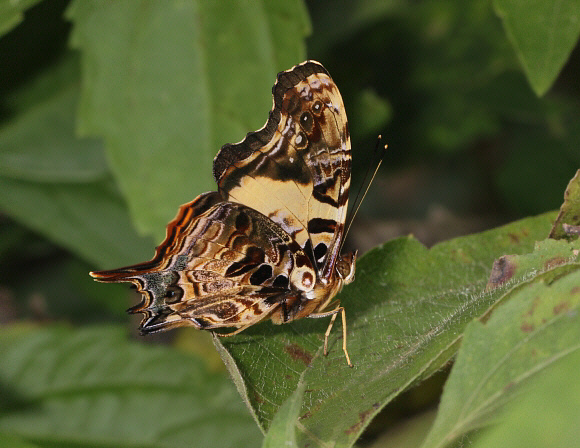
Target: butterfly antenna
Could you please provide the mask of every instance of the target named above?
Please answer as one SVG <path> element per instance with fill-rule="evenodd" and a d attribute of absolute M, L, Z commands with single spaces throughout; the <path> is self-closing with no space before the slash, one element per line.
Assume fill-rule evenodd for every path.
<path fill-rule="evenodd" d="M 374 161 L 377 157 L 378 150 L 379 150 L 382 137 L 383 136 L 379 135 L 373 153 L 371 160 L 371 163 L 367 164 L 367 168 L 362 182 L 361 187 L 358 188 L 357 193 L 352 206 L 345 221 L 349 223 L 353 216 L 353 212 L 357 207 L 361 192 L 363 189 L 372 167 L 375 165 Z"/>
<path fill-rule="evenodd" d="M 373 154 L 372 162 L 368 165 L 361 187 L 358 191 L 354 201 L 352 211 L 347 219 L 347 224 L 344 236 L 345 238 L 348 233 L 356 215 L 369 190 L 372 183 L 381 165 L 387 149 L 389 145 L 384 145 L 381 149 L 381 142 L 382 136 L 379 134 Z M 369 174 L 374 164 L 376 166 L 369 180 Z M 362 190 L 365 192 L 361 195 Z M 343 237 L 343 242 L 346 240 Z"/>

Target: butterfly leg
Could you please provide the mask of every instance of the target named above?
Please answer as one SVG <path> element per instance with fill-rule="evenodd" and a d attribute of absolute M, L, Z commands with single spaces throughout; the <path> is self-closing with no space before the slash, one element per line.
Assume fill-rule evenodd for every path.
<path fill-rule="evenodd" d="M 254 325 L 254 322 L 253 322 L 249 324 L 241 327 L 237 329 L 234 331 L 227 333 L 219 333 L 215 332 L 213 333 L 220 337 L 228 337 L 233 336 L 241 332 L 251 326 Z"/>
<path fill-rule="evenodd" d="M 331 316 L 331 319 L 325 333 L 325 336 L 323 352 L 325 356 L 328 354 L 328 339 L 332 328 L 338 314 L 339 312 L 341 315 L 342 322 L 343 342 L 342 347 L 349 367 L 353 367 L 347 349 L 347 332 L 345 311 L 344 307 L 340 306 L 335 309 L 329 312 L 323 313 L 314 313 L 307 317 L 318 318 Z"/>

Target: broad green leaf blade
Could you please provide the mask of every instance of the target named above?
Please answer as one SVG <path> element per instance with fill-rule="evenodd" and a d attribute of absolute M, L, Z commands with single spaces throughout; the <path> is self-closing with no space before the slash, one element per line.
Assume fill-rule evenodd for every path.
<path fill-rule="evenodd" d="M 577 42 L 580 35 L 580 20 L 578 20 L 578 11 L 580 11 L 580 0 L 534 0 L 530 1 L 508 0 L 494 0 L 494 6 L 497 14 L 502 19 L 507 33 L 523 66 L 528 79 L 533 89 L 538 96 L 543 95 L 551 86 L 569 57 Z"/>
<path fill-rule="evenodd" d="M 575 175 L 570 181 L 564 194 L 564 202 L 560 208 L 560 212 L 554 224 L 550 233 L 550 238 L 560 239 L 564 238 L 571 239 L 573 235 L 569 235 L 564 229 L 564 225 L 580 226 L 580 170 L 578 170 Z"/>
<path fill-rule="evenodd" d="M 103 179 L 109 175 L 103 146 L 98 139 L 79 139 L 76 135 L 76 111 L 79 99 L 79 61 L 75 55 L 68 53 L 50 67 L 42 71 L 33 79 L 6 96 L 5 105 L 12 112 L 11 119 L 4 122 L 0 130 L 0 176 L 20 180 L 59 183 L 68 182 L 91 182 Z"/>
<path fill-rule="evenodd" d="M 532 251 L 535 241 L 546 237 L 555 215 L 551 213 L 517 222 L 494 230 L 438 244 L 429 250 L 412 238 L 397 239 L 369 252 L 358 261 L 356 282 L 346 287 L 340 297 L 347 311 L 348 347 L 355 368 L 348 368 L 341 349 L 340 324 L 336 324 L 331 335 L 329 357 L 322 356 L 322 342 L 327 320 L 304 320 L 278 327 L 265 323 L 249 329 L 237 336 L 221 341 L 236 363 L 236 369 L 229 371 L 245 389 L 249 402 L 261 426 L 267 429 L 279 407 L 296 389 L 303 371 L 306 388 L 300 422 L 305 431 L 299 435 L 298 446 L 307 446 L 316 440 L 333 441 L 336 447 L 350 447 L 378 411 L 411 384 L 445 364 L 454 353 L 465 325 L 474 318 L 483 314 L 506 290 L 507 285 L 485 292 L 494 259 L 506 253 L 524 253 Z M 513 278 L 513 285 L 525 278 Z"/>
<path fill-rule="evenodd" d="M 149 238 L 139 237 L 132 226 L 125 204 L 110 181 L 76 184 L 39 183 L 0 178 L 0 210 L 27 226 L 92 263 L 99 268 L 112 267 L 122 264 L 130 264 L 150 258 L 153 254 L 153 243 Z"/>
<path fill-rule="evenodd" d="M 77 330 L 59 329 L 33 330 L 12 332 L 6 327 L 0 331 L 0 380 L 4 397 L 12 397 L 11 402 L 4 401 L 5 411 L 0 416 L 0 430 L 46 446 L 182 447 L 203 446 L 214 447 L 259 446 L 262 437 L 227 377 L 208 373 L 200 359 L 185 355 L 169 348 L 128 342 L 123 332 L 116 328 L 100 327 Z"/>
<path fill-rule="evenodd" d="M 580 349 L 580 264 L 558 267 L 509 292 L 502 305 L 496 309 L 486 323 L 474 322 L 467 327 L 459 354 L 445 388 L 436 421 L 422 448 L 445 447 L 473 430 L 497 421 L 497 411 L 520 392 L 519 386 L 556 361 Z M 576 258 L 580 244 L 568 245 L 568 253 L 576 252 Z"/>
<path fill-rule="evenodd" d="M 300 381 L 297 388 L 294 392 L 282 405 L 274 418 L 262 445 L 262 448 L 277 448 L 279 447 L 296 448 L 296 428 L 302 404 L 306 383 Z"/>
<path fill-rule="evenodd" d="M 577 446 L 580 439 L 580 426 L 577 419 L 580 414 L 580 383 L 577 378 L 580 370 L 580 350 L 572 354 L 550 366 L 536 378 L 530 381 L 529 387 L 525 387 L 525 395 L 519 400 L 510 403 L 502 414 L 502 421 L 495 427 L 488 430 L 474 443 L 470 445 L 474 448 L 493 448 L 501 446 L 513 448 L 567 448 Z"/>
<path fill-rule="evenodd" d="M 25 11 L 40 1 L 41 0 L 20 0 L 16 1 L 12 0 L 0 0 L 0 37 L 8 32 L 22 21 Z"/>
<path fill-rule="evenodd" d="M 79 96 L 78 85 L 72 84 L 68 88 L 54 93 L 50 98 L 20 115 L 12 122 L 0 129 L 0 176 L 13 179 L 43 182 L 89 182 L 102 179 L 108 175 L 108 168 L 106 163 L 103 145 L 97 139 L 78 139 L 75 134 L 76 109 Z"/>
<path fill-rule="evenodd" d="M 80 113 L 81 133 L 104 137 L 113 171 L 125 195 L 138 228 L 142 233 L 154 234 L 160 240 L 164 235 L 166 223 L 173 218 L 179 206 L 205 191 L 215 188 L 211 174 L 212 161 L 222 144 L 241 140 L 247 132 L 260 128 L 266 120 L 271 106 L 271 89 L 277 72 L 288 68 L 304 59 L 304 40 L 309 26 L 301 0 L 285 2 L 197 1 L 185 2 L 173 0 L 162 2 L 130 1 L 111 2 L 77 1 L 72 3 L 67 16 L 75 22 L 71 43 L 82 52 L 83 89 Z"/>

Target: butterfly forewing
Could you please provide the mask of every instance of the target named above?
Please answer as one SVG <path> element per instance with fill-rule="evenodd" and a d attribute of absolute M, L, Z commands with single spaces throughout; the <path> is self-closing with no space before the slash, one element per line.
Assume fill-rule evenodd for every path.
<path fill-rule="evenodd" d="M 289 233 L 311 258 L 321 274 L 329 277 L 338 255 L 337 243 L 342 235 L 347 205 L 351 163 L 350 142 L 345 111 L 340 93 L 325 69 L 316 62 L 309 61 L 280 74 L 273 89 L 274 105 L 268 121 L 262 129 L 249 135 L 240 143 L 223 147 L 214 160 L 214 172 L 219 188 L 225 199 L 243 203 L 263 213 Z"/>

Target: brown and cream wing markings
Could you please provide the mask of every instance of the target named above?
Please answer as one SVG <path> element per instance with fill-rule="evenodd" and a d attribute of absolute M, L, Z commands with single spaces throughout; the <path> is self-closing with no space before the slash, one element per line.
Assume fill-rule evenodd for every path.
<path fill-rule="evenodd" d="M 259 211 L 276 223 L 295 239 L 311 258 L 321 277 L 329 279 L 339 254 L 345 220 L 350 182 L 351 160 L 350 140 L 346 115 L 342 99 L 337 87 L 324 67 L 315 61 L 307 61 L 285 72 L 280 73 L 273 88 L 273 107 L 266 125 L 258 131 L 250 133 L 240 143 L 224 146 L 214 159 L 214 176 L 224 199 L 239 202 Z"/>
<path fill-rule="evenodd" d="M 209 192 L 182 206 L 177 216 L 168 226 L 166 239 L 158 248 L 154 258 L 149 262 L 109 271 L 94 272 L 93 276 L 100 281 L 109 282 L 132 281 L 143 295 L 142 302 L 129 311 L 144 313 L 141 330 L 145 333 L 168 329 L 176 326 L 189 325 L 205 329 L 225 327 L 245 327 L 269 316 L 281 303 L 290 292 L 290 284 L 299 290 L 309 291 L 313 288 L 316 274 L 308 258 L 294 240 L 282 229 L 262 214 L 241 204 L 223 201 L 218 192 Z"/>

